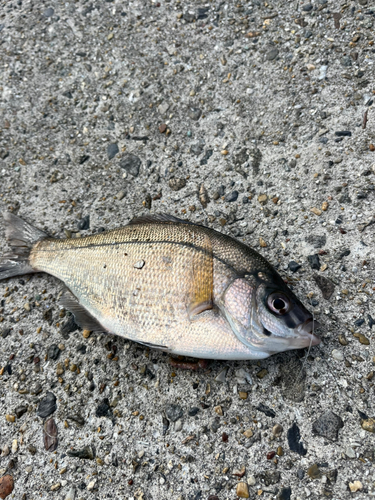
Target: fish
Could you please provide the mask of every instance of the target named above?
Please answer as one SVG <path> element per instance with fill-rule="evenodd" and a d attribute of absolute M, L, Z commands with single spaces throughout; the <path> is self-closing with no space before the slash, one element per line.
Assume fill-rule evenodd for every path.
<path fill-rule="evenodd" d="M 12 213 L 3 212 L 5 235 L 11 250 L 0 258 L 0 279 L 36 272 L 45 272 L 62 281 L 65 286 L 60 299 L 61 305 L 73 314 L 78 325 L 91 332 L 107 332 L 168 353 L 203 359 L 232 360 L 264 359 L 275 353 L 317 345 L 320 341 L 314 332 L 318 325 L 310 313 L 267 260 L 249 246 L 229 236 L 203 226 L 165 214 L 140 216 L 123 227 L 83 237 L 64 239 L 53 238 Z"/>

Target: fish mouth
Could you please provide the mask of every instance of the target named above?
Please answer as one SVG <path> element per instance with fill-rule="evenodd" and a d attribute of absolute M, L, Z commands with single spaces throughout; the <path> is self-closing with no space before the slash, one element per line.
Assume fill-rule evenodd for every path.
<path fill-rule="evenodd" d="M 310 318 L 299 326 L 297 331 L 301 335 L 304 342 L 306 342 L 306 346 L 315 346 L 321 343 L 321 339 L 314 334 L 314 330 L 320 327 L 320 323 L 312 318 Z"/>

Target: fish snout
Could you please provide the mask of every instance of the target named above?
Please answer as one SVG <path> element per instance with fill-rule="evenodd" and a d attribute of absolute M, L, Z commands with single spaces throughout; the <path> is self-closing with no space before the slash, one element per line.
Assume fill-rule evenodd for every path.
<path fill-rule="evenodd" d="M 313 333 L 313 332 L 321 326 L 320 323 L 312 318 L 310 318 L 307 320 L 298 327 L 298 333 L 305 339 L 306 345 L 307 346 L 311 345 L 312 346 L 318 345 L 321 341 L 322 340 Z"/>

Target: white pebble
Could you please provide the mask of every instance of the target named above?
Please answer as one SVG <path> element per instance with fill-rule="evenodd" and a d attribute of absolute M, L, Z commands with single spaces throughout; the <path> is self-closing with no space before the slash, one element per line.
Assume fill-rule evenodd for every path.
<path fill-rule="evenodd" d="M 15 440 L 13 440 L 11 449 L 12 451 L 12 453 L 16 453 L 18 449 L 18 442 L 15 438 Z"/>
<path fill-rule="evenodd" d="M 341 351 L 337 349 L 333 349 L 332 352 L 332 356 L 335 360 L 342 361 L 344 360 L 344 356 L 342 352 L 343 351 Z"/>

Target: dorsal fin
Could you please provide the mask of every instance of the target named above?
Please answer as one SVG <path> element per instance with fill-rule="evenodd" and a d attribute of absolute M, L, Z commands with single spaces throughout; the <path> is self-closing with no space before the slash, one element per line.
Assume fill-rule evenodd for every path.
<path fill-rule="evenodd" d="M 161 214 L 147 215 L 148 214 L 133 218 L 127 225 L 134 225 L 156 223 L 168 223 L 173 222 L 175 223 L 194 224 L 189 221 L 184 220 L 168 214 Z"/>

